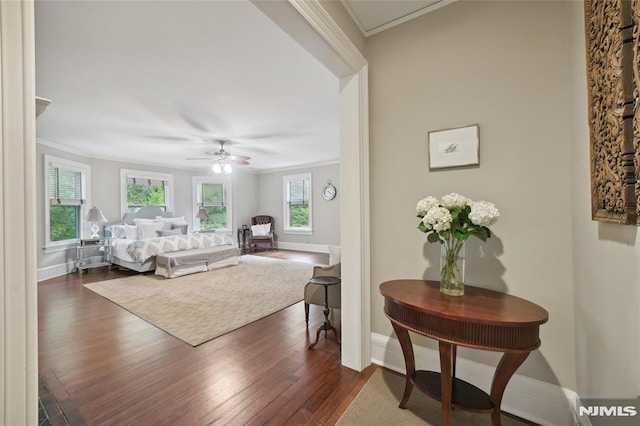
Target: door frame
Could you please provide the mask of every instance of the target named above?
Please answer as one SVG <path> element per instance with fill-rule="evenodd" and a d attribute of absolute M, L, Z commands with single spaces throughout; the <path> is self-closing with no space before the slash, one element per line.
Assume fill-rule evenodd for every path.
<path fill-rule="evenodd" d="M 34 5 L 32 1 L 0 1 L 0 70 L 2 77 L 0 88 L 0 161 L 2 165 L 0 176 L 0 301 L 4 309 L 0 317 L 0 362 L 3 368 L 0 375 L 4 397 L 0 402 L 0 421 L 4 424 L 37 424 L 38 414 L 37 309 L 36 159 L 35 138 L 35 36 Z M 370 313 L 369 178 L 368 85 L 367 61 L 317 0 L 286 0 L 286 5 L 297 11 L 307 24 L 306 34 L 315 33 L 341 61 L 347 72 L 333 72 L 340 78 L 341 156 L 341 211 L 342 276 L 344 284 L 342 288 L 342 364 L 359 371 L 370 365 Z"/>

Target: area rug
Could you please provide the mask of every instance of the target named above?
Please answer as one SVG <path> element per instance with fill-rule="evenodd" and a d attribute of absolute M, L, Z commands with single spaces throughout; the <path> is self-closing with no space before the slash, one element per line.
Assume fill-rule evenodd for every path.
<path fill-rule="evenodd" d="M 400 409 L 398 405 L 404 391 L 405 378 L 398 374 L 378 367 L 371 377 L 349 407 L 338 421 L 337 425 L 347 426 L 370 425 L 421 425 L 441 425 L 441 406 L 439 402 L 432 399 L 414 387 L 413 391 L 405 409 Z M 491 425 L 491 416 L 487 414 L 473 413 L 460 410 L 453 410 L 451 414 L 451 425 Z M 521 426 L 530 424 L 502 415 L 501 420 L 503 426 Z"/>
<path fill-rule="evenodd" d="M 159 328 L 193 346 L 199 345 L 214 338 L 283 309 L 303 299 L 304 286 L 312 275 L 313 264 L 254 256 L 241 256 L 239 265 L 170 279 L 150 274 L 103 281 L 83 285 L 87 288 L 97 293 Z"/>

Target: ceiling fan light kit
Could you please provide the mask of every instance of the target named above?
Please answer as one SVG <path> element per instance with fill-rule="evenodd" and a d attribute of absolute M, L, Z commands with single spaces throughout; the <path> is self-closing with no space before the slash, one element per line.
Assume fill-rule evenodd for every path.
<path fill-rule="evenodd" d="M 220 145 L 220 150 L 213 152 L 206 152 L 212 157 L 206 158 L 186 158 L 189 160 L 213 160 L 212 169 L 214 173 L 232 173 L 232 169 L 231 164 L 242 165 L 249 165 L 249 161 L 250 157 L 242 156 L 237 156 L 229 154 L 224 148 L 225 140 L 216 140 Z"/>

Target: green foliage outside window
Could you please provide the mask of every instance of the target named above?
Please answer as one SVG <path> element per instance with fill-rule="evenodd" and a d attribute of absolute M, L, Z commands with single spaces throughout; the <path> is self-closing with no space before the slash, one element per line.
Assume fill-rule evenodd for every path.
<path fill-rule="evenodd" d="M 50 241 L 60 241 L 78 238 L 78 219 L 80 207 L 76 206 L 52 205 L 50 208 Z"/>
<path fill-rule="evenodd" d="M 201 188 L 202 192 L 202 203 L 209 216 L 209 219 L 201 219 L 201 228 L 206 230 L 217 229 L 224 229 L 228 228 L 227 221 L 227 207 L 225 206 L 224 193 L 224 185 L 221 183 L 203 183 Z"/>
<path fill-rule="evenodd" d="M 142 206 L 156 206 L 165 207 L 165 187 L 158 185 L 151 185 L 133 184 L 129 183 L 127 186 L 127 202 L 129 211 L 133 211 Z"/>
<path fill-rule="evenodd" d="M 295 205 L 290 205 L 290 227 L 295 228 L 303 228 L 309 226 L 309 206 L 306 204 L 299 204 Z"/>
<path fill-rule="evenodd" d="M 201 219 L 201 229 L 211 230 L 212 229 L 227 229 L 227 214 L 226 207 L 222 206 L 204 206 L 204 208 L 207 212 L 209 216 L 209 219 Z"/>
<path fill-rule="evenodd" d="M 219 183 L 203 183 L 202 188 L 202 198 L 205 205 L 220 205 L 224 203 L 224 195 L 223 184 Z"/>
<path fill-rule="evenodd" d="M 289 215 L 289 226 L 292 228 L 305 228 L 309 227 L 309 207 L 308 203 L 309 191 L 309 179 L 301 179 L 299 180 L 292 180 L 288 183 Z"/>

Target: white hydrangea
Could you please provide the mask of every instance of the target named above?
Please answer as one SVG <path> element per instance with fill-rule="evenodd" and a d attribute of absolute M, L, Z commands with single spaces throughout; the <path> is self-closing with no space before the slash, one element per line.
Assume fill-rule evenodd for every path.
<path fill-rule="evenodd" d="M 488 227 L 494 224 L 497 220 L 500 215 L 499 211 L 493 203 L 485 201 L 479 201 L 471 203 L 471 211 L 469 215 L 469 219 L 476 225 Z"/>
<path fill-rule="evenodd" d="M 451 227 L 452 217 L 449 210 L 443 207 L 432 207 L 426 214 L 423 219 L 423 222 L 428 229 L 432 229 L 438 232 L 450 229 Z"/>
<path fill-rule="evenodd" d="M 459 194 L 455 193 L 451 193 L 442 197 L 441 202 L 442 206 L 450 210 L 455 208 L 464 209 L 465 205 L 470 205 L 471 200 Z"/>
<path fill-rule="evenodd" d="M 439 205 L 439 204 L 438 200 L 434 197 L 430 196 L 428 197 L 423 199 L 418 202 L 416 209 L 417 214 L 423 217 L 430 209 Z"/>

